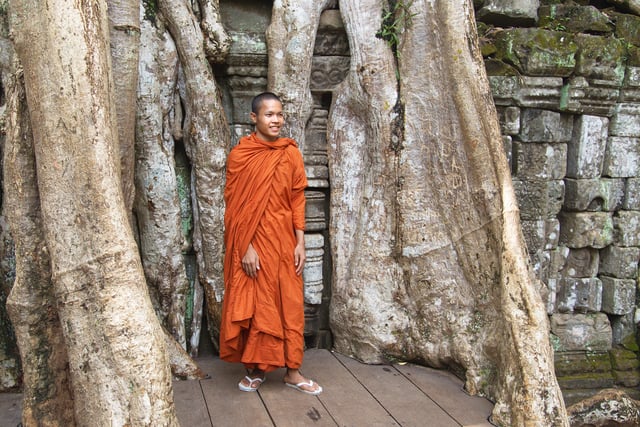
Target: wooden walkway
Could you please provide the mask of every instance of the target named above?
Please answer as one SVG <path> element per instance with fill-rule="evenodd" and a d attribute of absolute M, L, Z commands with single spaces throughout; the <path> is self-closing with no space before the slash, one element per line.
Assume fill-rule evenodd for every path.
<path fill-rule="evenodd" d="M 270 373 L 257 394 L 238 391 L 237 383 L 246 373 L 242 365 L 225 363 L 214 357 L 197 359 L 198 364 L 211 378 L 198 381 L 174 381 L 174 393 L 178 417 L 183 427 L 219 427 L 270 426 L 280 427 L 333 426 L 368 427 L 372 426 L 489 427 L 488 418 L 493 407 L 488 400 L 467 395 L 462 388 L 462 382 L 450 373 L 414 365 L 365 365 L 342 355 L 325 350 L 307 350 L 303 367 L 304 375 L 318 381 L 325 390 L 320 396 L 306 395 L 283 385 L 284 369 Z M 0 394 L 0 427 L 16 427 L 19 421 L 19 394 Z"/>

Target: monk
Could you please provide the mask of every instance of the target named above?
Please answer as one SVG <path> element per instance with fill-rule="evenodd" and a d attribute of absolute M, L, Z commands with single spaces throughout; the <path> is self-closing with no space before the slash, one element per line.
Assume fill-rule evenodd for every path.
<path fill-rule="evenodd" d="M 307 183 L 302 157 L 295 140 L 279 137 L 284 121 L 283 108 L 279 97 L 266 91 L 253 99 L 250 117 L 255 126 L 255 132 L 241 139 L 238 145 L 231 150 L 227 162 L 227 173 L 224 197 L 226 205 L 225 218 L 225 240 L 224 279 L 225 289 L 220 336 L 220 358 L 226 361 L 243 363 L 249 372 L 238 384 L 240 391 L 253 392 L 266 380 L 266 373 L 285 366 L 284 384 L 305 393 L 316 395 L 322 393 L 322 386 L 300 374 L 304 348 L 304 316 L 302 272 L 306 258 L 304 240 L 305 218 L 305 197 L 304 193 Z"/>

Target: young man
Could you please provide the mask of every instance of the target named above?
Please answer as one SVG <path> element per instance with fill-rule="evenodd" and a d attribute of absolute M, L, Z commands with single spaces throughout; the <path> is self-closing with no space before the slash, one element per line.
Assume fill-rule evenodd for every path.
<path fill-rule="evenodd" d="M 224 275 L 225 287 L 220 338 L 220 358 L 227 361 L 243 363 L 249 372 L 238 384 L 241 391 L 256 391 L 266 378 L 266 373 L 286 366 L 285 384 L 305 393 L 316 395 L 322 392 L 322 388 L 316 383 L 303 377 L 299 370 L 302 363 L 304 347 L 304 319 L 302 271 L 306 260 L 304 243 L 305 209 L 304 190 L 307 184 L 302 157 L 295 140 L 278 137 L 284 122 L 282 103 L 274 93 L 266 92 L 254 97 L 252 104 L 251 119 L 255 125 L 255 132 L 241 139 L 238 145 L 231 150 L 227 162 L 227 178 L 224 196 L 226 205 L 225 220 L 225 246 Z"/>

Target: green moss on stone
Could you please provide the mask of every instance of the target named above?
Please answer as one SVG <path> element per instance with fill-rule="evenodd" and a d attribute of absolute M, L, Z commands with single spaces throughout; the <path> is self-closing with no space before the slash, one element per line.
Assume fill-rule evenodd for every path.
<path fill-rule="evenodd" d="M 628 335 L 622 340 L 621 345 L 626 349 L 637 353 L 640 352 L 640 348 L 636 339 L 636 335 L 632 333 Z"/>
<path fill-rule="evenodd" d="M 576 63 L 575 57 L 577 49 L 573 35 L 567 33 L 536 28 L 514 28 L 496 33 L 495 43 L 497 50 L 494 57 L 514 66 L 522 74 L 533 76 L 555 76 L 566 77 L 572 74 Z"/>
<path fill-rule="evenodd" d="M 609 354 L 611 358 L 611 364 L 614 369 L 620 371 L 626 371 L 640 368 L 640 361 L 637 356 L 635 352 L 627 350 L 623 348 L 615 348 L 611 350 L 610 349 Z"/>
<path fill-rule="evenodd" d="M 613 25 L 609 18 L 593 6 L 585 6 L 564 4 L 541 6 L 538 10 L 538 27 L 559 31 L 566 31 L 574 33 L 586 32 L 609 33 L 613 31 Z"/>
<path fill-rule="evenodd" d="M 617 16 L 616 23 L 616 31 L 615 33 L 618 38 L 623 39 L 632 44 L 636 46 L 640 46 L 640 17 L 632 15 L 621 14 Z"/>
<path fill-rule="evenodd" d="M 627 53 L 624 43 L 614 37 L 609 37 L 581 34 L 575 36 L 575 42 L 578 47 L 575 71 L 577 75 L 583 76 L 589 78 L 602 79 L 621 83 L 624 77 L 625 66 Z"/>
<path fill-rule="evenodd" d="M 557 376 L 569 376 L 584 373 L 603 373 L 611 371 L 611 362 L 609 354 L 605 352 L 599 353 L 556 353 L 554 365 Z"/>

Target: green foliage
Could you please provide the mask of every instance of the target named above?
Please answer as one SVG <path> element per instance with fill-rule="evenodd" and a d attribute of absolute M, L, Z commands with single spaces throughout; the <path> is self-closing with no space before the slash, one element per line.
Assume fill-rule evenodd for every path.
<path fill-rule="evenodd" d="M 157 0 L 143 0 L 144 14 L 144 19 L 151 22 L 155 24 L 158 11 L 158 4 Z"/>
<path fill-rule="evenodd" d="M 406 29 L 410 28 L 412 19 L 416 15 L 409 12 L 413 0 L 406 1 L 400 0 L 390 0 L 388 8 L 383 9 L 381 27 L 376 34 L 376 37 L 386 41 L 397 56 L 401 33 Z"/>

